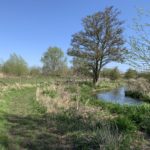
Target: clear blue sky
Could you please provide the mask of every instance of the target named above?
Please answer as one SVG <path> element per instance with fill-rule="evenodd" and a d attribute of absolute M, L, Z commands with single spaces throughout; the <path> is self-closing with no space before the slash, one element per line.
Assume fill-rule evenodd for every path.
<path fill-rule="evenodd" d="M 139 8 L 150 9 L 150 0 L 0 0 L 0 60 L 4 61 L 8 58 L 10 54 L 14 52 L 20 55 L 28 62 L 29 66 L 37 65 L 41 65 L 40 60 L 42 54 L 46 51 L 49 46 L 57 46 L 63 49 L 65 54 L 70 45 L 71 35 L 77 32 L 82 29 L 81 23 L 81 19 L 88 15 L 98 11 L 102 11 L 106 6 L 112 5 L 117 8 L 122 12 L 120 16 L 121 19 L 126 21 L 124 25 L 125 30 L 124 34 L 126 39 L 130 34 L 128 27 L 132 22 L 132 18 L 136 16 L 136 7 Z M 121 70 L 125 70 L 129 67 L 125 65 L 118 65 Z M 111 63 L 109 67 L 117 64 Z"/>

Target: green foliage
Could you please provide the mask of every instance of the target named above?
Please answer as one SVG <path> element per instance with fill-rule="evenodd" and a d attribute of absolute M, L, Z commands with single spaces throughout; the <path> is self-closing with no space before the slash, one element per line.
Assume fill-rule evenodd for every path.
<path fill-rule="evenodd" d="M 101 75 L 102 77 L 111 79 L 112 80 L 119 80 L 117 79 L 121 78 L 121 74 L 118 68 L 116 67 L 112 69 L 108 69 L 108 67 L 106 70 L 106 68 L 102 70 Z"/>
<path fill-rule="evenodd" d="M 45 90 L 44 89 L 43 94 L 48 96 L 52 98 L 56 98 L 58 94 L 56 90 Z"/>
<path fill-rule="evenodd" d="M 106 78 L 110 78 L 111 71 L 112 70 L 108 68 L 104 68 L 101 72 L 100 76 Z"/>
<path fill-rule="evenodd" d="M 130 69 L 128 69 L 125 74 L 124 77 L 127 79 L 136 78 L 138 74 L 136 70 Z"/>
<path fill-rule="evenodd" d="M 66 68 L 66 57 L 65 59 L 63 51 L 59 48 L 57 47 L 50 47 L 44 54 L 41 59 L 41 60 L 43 64 L 43 73 L 47 75 L 50 74 L 57 73 L 61 74 L 60 73 L 64 68 L 65 66 Z"/>
<path fill-rule="evenodd" d="M 30 75 L 33 76 L 37 76 L 41 75 L 41 68 L 37 67 L 34 67 L 30 68 Z"/>
<path fill-rule="evenodd" d="M 89 66 L 87 62 L 88 61 L 86 61 L 83 59 L 78 57 L 74 57 L 72 63 L 73 63 L 72 70 L 73 68 L 73 73 L 78 76 L 79 76 L 88 77 L 86 76 L 91 77 L 92 76 L 90 71 Z"/>
<path fill-rule="evenodd" d="M 112 80 L 116 80 L 120 78 L 121 76 L 120 72 L 116 66 L 115 68 L 111 70 L 110 75 L 110 79 Z"/>
<path fill-rule="evenodd" d="M 13 55 L 10 55 L 10 57 L 2 66 L 2 71 L 7 74 L 19 76 L 28 74 L 28 68 L 27 64 L 23 58 L 22 57 L 15 54 L 11 54 Z"/>

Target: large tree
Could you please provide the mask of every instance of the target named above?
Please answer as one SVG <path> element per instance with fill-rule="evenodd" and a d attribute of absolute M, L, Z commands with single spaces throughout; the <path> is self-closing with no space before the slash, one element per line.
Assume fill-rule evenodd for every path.
<path fill-rule="evenodd" d="M 57 73 L 61 71 L 62 73 L 62 69 L 66 67 L 66 57 L 65 59 L 63 51 L 60 48 L 56 47 L 50 47 L 44 54 L 41 59 L 41 60 L 43 64 L 43 73 L 49 75 L 47 74 Z"/>
<path fill-rule="evenodd" d="M 83 31 L 77 32 L 79 33 L 74 34 L 71 43 L 71 48 L 68 49 L 68 54 L 75 57 L 78 57 L 85 61 L 88 66 L 88 67 L 92 73 L 93 78 L 93 82 L 94 84 L 98 81 L 100 72 L 101 70 L 104 66 L 112 61 L 122 61 L 123 59 L 123 54 L 126 49 L 123 47 L 124 43 L 123 36 L 122 37 L 123 30 L 122 26 L 123 22 L 118 19 L 118 14 L 119 16 L 120 12 L 112 7 L 107 7 L 102 13 L 101 11 L 94 14 L 88 16 L 83 19 L 83 27 L 84 27 Z"/>

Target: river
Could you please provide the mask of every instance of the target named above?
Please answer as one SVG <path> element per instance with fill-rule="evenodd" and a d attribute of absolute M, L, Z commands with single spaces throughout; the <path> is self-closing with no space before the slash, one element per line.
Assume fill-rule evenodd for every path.
<path fill-rule="evenodd" d="M 122 105 L 124 104 L 133 105 L 138 105 L 143 103 L 141 100 L 132 98 L 130 97 L 126 97 L 125 94 L 125 87 L 120 87 L 120 88 L 105 92 L 101 92 L 97 94 L 97 98 L 107 102 L 118 103 Z"/>

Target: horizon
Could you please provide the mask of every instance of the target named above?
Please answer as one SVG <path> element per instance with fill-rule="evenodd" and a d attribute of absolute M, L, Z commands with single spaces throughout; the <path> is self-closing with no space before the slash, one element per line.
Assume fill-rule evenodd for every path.
<path fill-rule="evenodd" d="M 82 30 L 82 19 L 88 15 L 90 15 L 98 11 L 102 11 L 106 8 L 104 7 L 113 6 L 118 9 L 121 13 L 119 17 L 125 22 L 123 26 L 124 28 L 124 32 L 123 34 L 125 39 L 128 40 L 128 37 L 133 34 L 130 28 L 132 26 L 133 18 L 136 17 L 136 8 L 150 9 L 150 6 L 147 5 L 146 0 L 135 1 L 135 0 L 130 1 L 128 0 L 124 1 L 114 0 L 101 1 L 97 0 L 90 1 L 90 0 L 76 1 L 64 0 L 63 1 L 53 0 L 52 1 L 46 0 L 43 3 L 43 0 L 35 1 L 37 0 L 21 0 L 23 1 L 15 0 L 10 1 L 8 0 L 0 0 L 0 16 L 1 20 L 0 33 L 0 42 L 1 40 L 0 49 L 0 54 L 1 52 L 0 61 L 2 62 L 6 61 L 12 53 L 16 53 L 16 54 L 21 56 L 25 59 L 29 66 L 41 66 L 40 60 L 44 52 L 50 47 L 56 46 L 62 49 L 64 53 L 67 58 L 68 65 L 70 66 L 71 57 L 67 56 L 67 50 L 70 46 L 71 40 L 72 35 L 78 31 Z M 108 68 L 112 68 L 117 66 L 121 71 L 125 72 L 129 68 L 133 68 L 130 66 L 125 64 L 121 64 L 113 62 L 106 66 Z"/>

